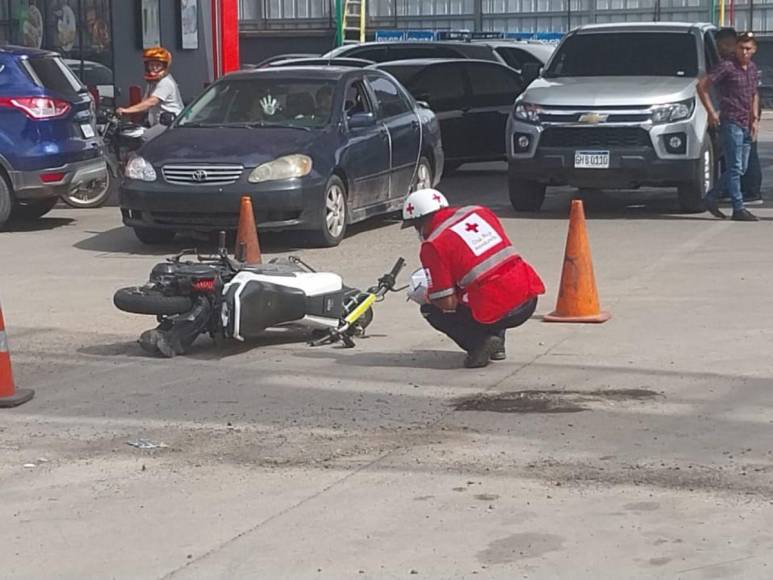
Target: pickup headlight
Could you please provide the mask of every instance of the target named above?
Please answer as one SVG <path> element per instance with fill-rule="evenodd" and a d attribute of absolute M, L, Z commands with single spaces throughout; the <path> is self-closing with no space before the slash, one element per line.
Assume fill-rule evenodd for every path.
<path fill-rule="evenodd" d="M 305 155 L 298 154 L 285 156 L 263 164 L 255 168 L 251 173 L 248 179 L 249 183 L 257 183 L 303 177 L 309 174 L 312 169 L 312 159 Z"/>
<path fill-rule="evenodd" d="M 684 101 L 672 104 L 663 105 L 659 105 L 652 108 L 652 122 L 655 124 L 660 124 L 678 121 L 690 118 L 693 113 L 695 105 L 695 99 L 689 99 Z"/>
<path fill-rule="evenodd" d="M 524 102 L 516 102 L 513 113 L 515 118 L 533 124 L 538 124 L 540 121 L 539 115 L 542 110 L 539 106 Z"/>
<path fill-rule="evenodd" d="M 150 182 L 157 180 L 157 175 L 152 165 L 142 157 L 136 156 L 131 159 L 128 163 L 125 170 L 125 175 L 128 179 Z"/>

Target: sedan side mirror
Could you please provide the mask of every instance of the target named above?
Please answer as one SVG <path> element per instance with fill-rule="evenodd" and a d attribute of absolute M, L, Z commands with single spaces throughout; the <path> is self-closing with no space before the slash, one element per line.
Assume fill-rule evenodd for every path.
<path fill-rule="evenodd" d="M 426 109 L 431 110 L 431 106 L 430 105 L 427 101 L 423 100 L 417 100 L 416 102 L 419 107 Z"/>
<path fill-rule="evenodd" d="M 372 127 L 376 125 L 376 119 L 374 113 L 355 113 L 349 117 L 348 121 L 348 125 L 350 129 L 356 129 L 367 128 Z"/>
<path fill-rule="evenodd" d="M 168 127 L 173 123 L 176 117 L 172 112 L 165 111 L 160 114 L 159 121 L 160 124 Z"/>
<path fill-rule="evenodd" d="M 522 77 L 525 85 L 527 85 L 540 76 L 542 71 L 542 65 L 533 62 L 523 64 Z"/>

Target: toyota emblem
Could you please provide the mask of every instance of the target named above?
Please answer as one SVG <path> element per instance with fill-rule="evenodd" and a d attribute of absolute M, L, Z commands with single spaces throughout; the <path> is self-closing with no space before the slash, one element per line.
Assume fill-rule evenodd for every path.
<path fill-rule="evenodd" d="M 201 169 L 193 172 L 192 177 L 196 182 L 205 182 L 207 179 L 208 175 L 206 171 Z"/>

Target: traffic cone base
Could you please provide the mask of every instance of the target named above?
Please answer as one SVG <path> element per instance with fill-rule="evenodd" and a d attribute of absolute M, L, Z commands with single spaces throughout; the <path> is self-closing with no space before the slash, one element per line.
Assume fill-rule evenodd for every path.
<path fill-rule="evenodd" d="M 611 318 L 610 314 L 600 309 L 592 262 L 591 252 L 586 229 L 583 205 L 581 199 L 572 201 L 564 260 L 556 307 L 554 311 L 542 319 L 546 322 L 581 323 L 603 323 Z"/>
<path fill-rule="evenodd" d="M 607 321 L 613 316 L 608 312 L 602 311 L 595 315 L 585 316 L 563 316 L 556 311 L 544 316 L 543 319 L 546 322 L 582 323 L 602 323 Z"/>
<path fill-rule="evenodd" d="M 0 408 L 6 408 L 15 407 L 27 402 L 34 397 L 34 390 L 28 389 L 16 389 L 14 394 L 6 397 L 0 397 Z"/>
<path fill-rule="evenodd" d="M 255 218 L 250 196 L 242 196 L 240 204 L 240 211 L 236 242 L 235 253 L 246 265 L 256 265 L 262 263 L 261 251 L 258 238 Z M 244 256 L 238 256 L 242 251 L 242 245 Z"/>

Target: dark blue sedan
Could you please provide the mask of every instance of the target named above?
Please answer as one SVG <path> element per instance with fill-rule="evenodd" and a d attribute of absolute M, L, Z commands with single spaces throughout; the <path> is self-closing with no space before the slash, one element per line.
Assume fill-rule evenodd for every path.
<path fill-rule="evenodd" d="M 145 145 L 127 166 L 120 197 L 124 223 L 133 228 L 139 240 L 148 243 L 169 242 L 176 232 L 233 229 L 237 223 L 240 196 L 250 195 L 260 230 L 303 230 L 309 243 L 331 247 L 343 240 L 348 224 L 400 209 L 405 196 L 414 188 L 435 186 L 441 175 L 444 161 L 438 123 L 432 111 L 419 105 L 392 76 L 381 71 L 336 67 L 290 67 L 233 73 L 215 83 L 185 110 L 168 130 Z"/>

